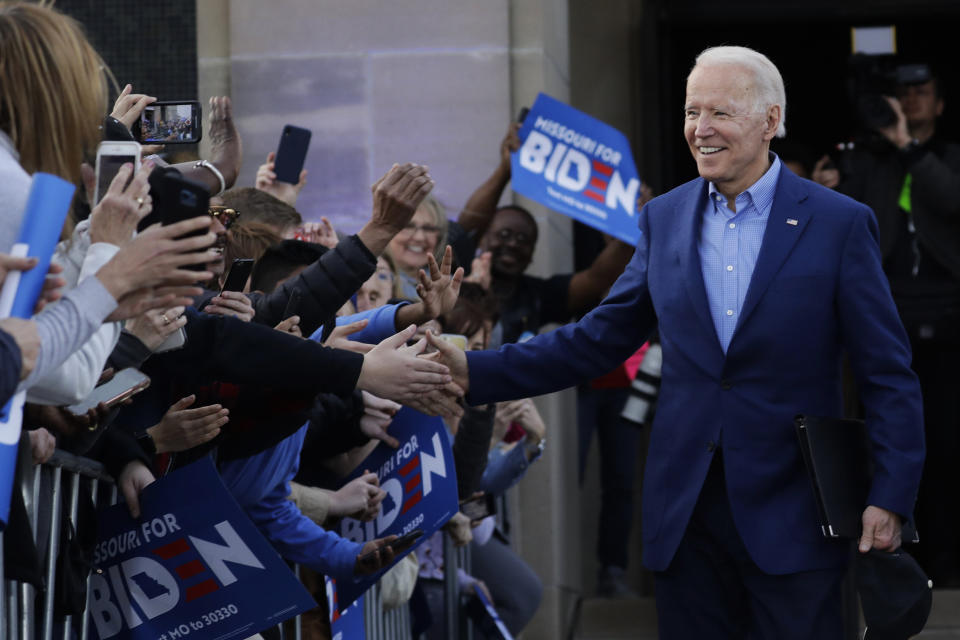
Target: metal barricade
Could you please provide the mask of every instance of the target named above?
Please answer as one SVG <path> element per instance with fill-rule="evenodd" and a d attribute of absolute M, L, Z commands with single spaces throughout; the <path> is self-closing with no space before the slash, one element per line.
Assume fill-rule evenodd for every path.
<path fill-rule="evenodd" d="M 113 480 L 98 462 L 57 450 L 46 464 L 34 466 L 26 475 L 20 487 L 33 537 L 40 557 L 46 589 L 41 594 L 30 584 L 0 578 L 0 637 L 21 640 L 87 640 L 90 634 L 89 614 L 81 618 L 55 615 L 54 590 L 62 527 L 68 519 L 76 527 L 81 491 L 89 493 L 94 506 L 115 504 L 119 497 Z M 405 604 L 392 610 L 383 610 L 379 586 L 375 585 L 365 595 L 364 617 L 368 640 L 411 640 L 411 623 L 409 607 Z M 285 635 L 301 640 L 301 621 L 298 615 L 293 623 L 293 632 Z M 0 575 L 4 575 L 3 556 L 0 552 Z M 61 507 L 66 492 L 66 514 Z M 0 546 L 4 535 L 0 531 Z M 90 594 L 88 577 L 88 607 Z M 299 566 L 295 570 L 299 577 Z"/>
<path fill-rule="evenodd" d="M 28 519 L 43 569 L 45 589 L 41 596 L 31 584 L 3 579 L 0 595 L 0 629 L 5 630 L 5 637 L 23 640 L 53 640 L 55 636 L 65 640 L 88 637 L 88 622 L 85 615 L 81 622 L 69 616 L 57 618 L 54 614 L 54 589 L 62 526 L 67 516 L 73 524 L 77 520 L 80 491 L 89 491 L 95 506 L 99 498 L 113 504 L 117 499 L 117 492 L 112 479 L 97 462 L 57 450 L 48 462 L 34 467 L 24 475 L 21 490 Z M 68 496 L 68 511 L 63 515 L 61 506 L 64 490 Z"/>

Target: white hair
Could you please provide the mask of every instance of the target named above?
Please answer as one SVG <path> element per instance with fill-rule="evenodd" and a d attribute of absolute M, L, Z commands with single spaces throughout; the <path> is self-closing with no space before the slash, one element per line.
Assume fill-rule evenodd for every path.
<path fill-rule="evenodd" d="M 766 109 L 774 105 L 779 105 L 781 114 L 776 137 L 785 137 L 786 101 L 784 82 L 778 69 L 765 55 L 747 47 L 735 46 L 717 46 L 705 49 L 696 58 L 694 67 L 709 64 L 720 64 L 741 66 L 751 71 L 755 77 L 756 105 L 758 109 Z"/>

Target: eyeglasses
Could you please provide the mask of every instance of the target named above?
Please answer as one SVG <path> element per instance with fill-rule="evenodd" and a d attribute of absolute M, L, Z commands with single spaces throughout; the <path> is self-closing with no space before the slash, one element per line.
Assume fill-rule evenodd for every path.
<path fill-rule="evenodd" d="M 210 205 L 208 209 L 208 214 L 218 220 L 225 229 L 227 229 L 240 217 L 240 213 L 236 209 L 218 205 Z"/>
<path fill-rule="evenodd" d="M 502 228 L 493 233 L 500 241 L 507 242 L 513 239 L 518 244 L 527 244 L 533 242 L 533 237 L 527 233 L 515 231 L 509 228 Z"/>
<path fill-rule="evenodd" d="M 404 228 L 400 233 L 413 236 L 418 231 L 422 232 L 426 235 L 433 235 L 438 236 L 441 230 L 438 226 L 432 225 L 418 225 L 411 223 L 404 227 Z"/>

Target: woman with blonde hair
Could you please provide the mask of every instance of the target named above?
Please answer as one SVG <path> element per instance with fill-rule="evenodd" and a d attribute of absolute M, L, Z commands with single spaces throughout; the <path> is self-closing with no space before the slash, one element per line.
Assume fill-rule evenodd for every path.
<path fill-rule="evenodd" d="M 448 224 L 445 208 L 433 195 L 428 195 L 418 208 L 413 217 L 403 230 L 396 234 L 388 246 L 388 252 L 393 262 L 396 271 L 399 297 L 415 301 L 419 299 L 416 290 L 418 270 L 427 266 L 428 254 L 433 254 L 438 263 L 442 260 L 447 238 Z"/>
<path fill-rule="evenodd" d="M 212 233 L 181 241 L 170 241 L 188 230 L 209 229 L 210 220 L 197 220 L 150 230 L 132 239 L 137 222 L 150 211 L 148 175 L 153 166 L 149 161 L 134 177 L 130 166 L 124 166 L 89 219 L 77 227 L 70 242 L 62 243 L 53 259 L 64 269 L 63 275 L 70 292 L 35 318 L 42 348 L 36 368 L 20 388 L 28 388 L 28 399 L 51 404 L 69 404 L 84 399 L 95 385 L 120 332 L 120 324 L 103 320 L 124 320 L 151 308 L 189 304 L 193 288 L 170 290 L 154 295 L 153 286 L 191 284 L 204 272 L 188 271 L 180 266 L 212 261 L 213 252 L 185 253 L 207 247 L 213 238 Z M 18 236 L 31 187 L 31 173 L 46 172 L 76 184 L 81 179 L 81 164 L 85 154 L 94 152 L 99 141 L 99 125 L 107 109 L 107 74 L 103 62 L 74 20 L 43 4 L 0 2 L 0 252 L 10 252 Z M 158 250 L 160 241 L 168 247 Z"/>

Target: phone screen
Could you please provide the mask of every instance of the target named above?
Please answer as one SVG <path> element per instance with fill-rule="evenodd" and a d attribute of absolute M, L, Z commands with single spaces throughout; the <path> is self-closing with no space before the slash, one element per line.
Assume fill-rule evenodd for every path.
<path fill-rule="evenodd" d="M 127 154 L 122 155 L 102 155 L 98 156 L 97 188 L 96 191 L 95 204 L 99 202 L 107 192 L 111 183 L 119 171 L 122 165 L 126 163 L 135 164 L 136 156 Z M 131 173 L 131 180 L 133 176 Z"/>
<path fill-rule="evenodd" d="M 199 129 L 197 120 L 198 116 L 194 102 L 148 105 L 141 114 L 140 125 L 140 142 L 145 143 L 163 144 L 168 143 L 193 143 L 199 140 L 196 133 Z"/>

